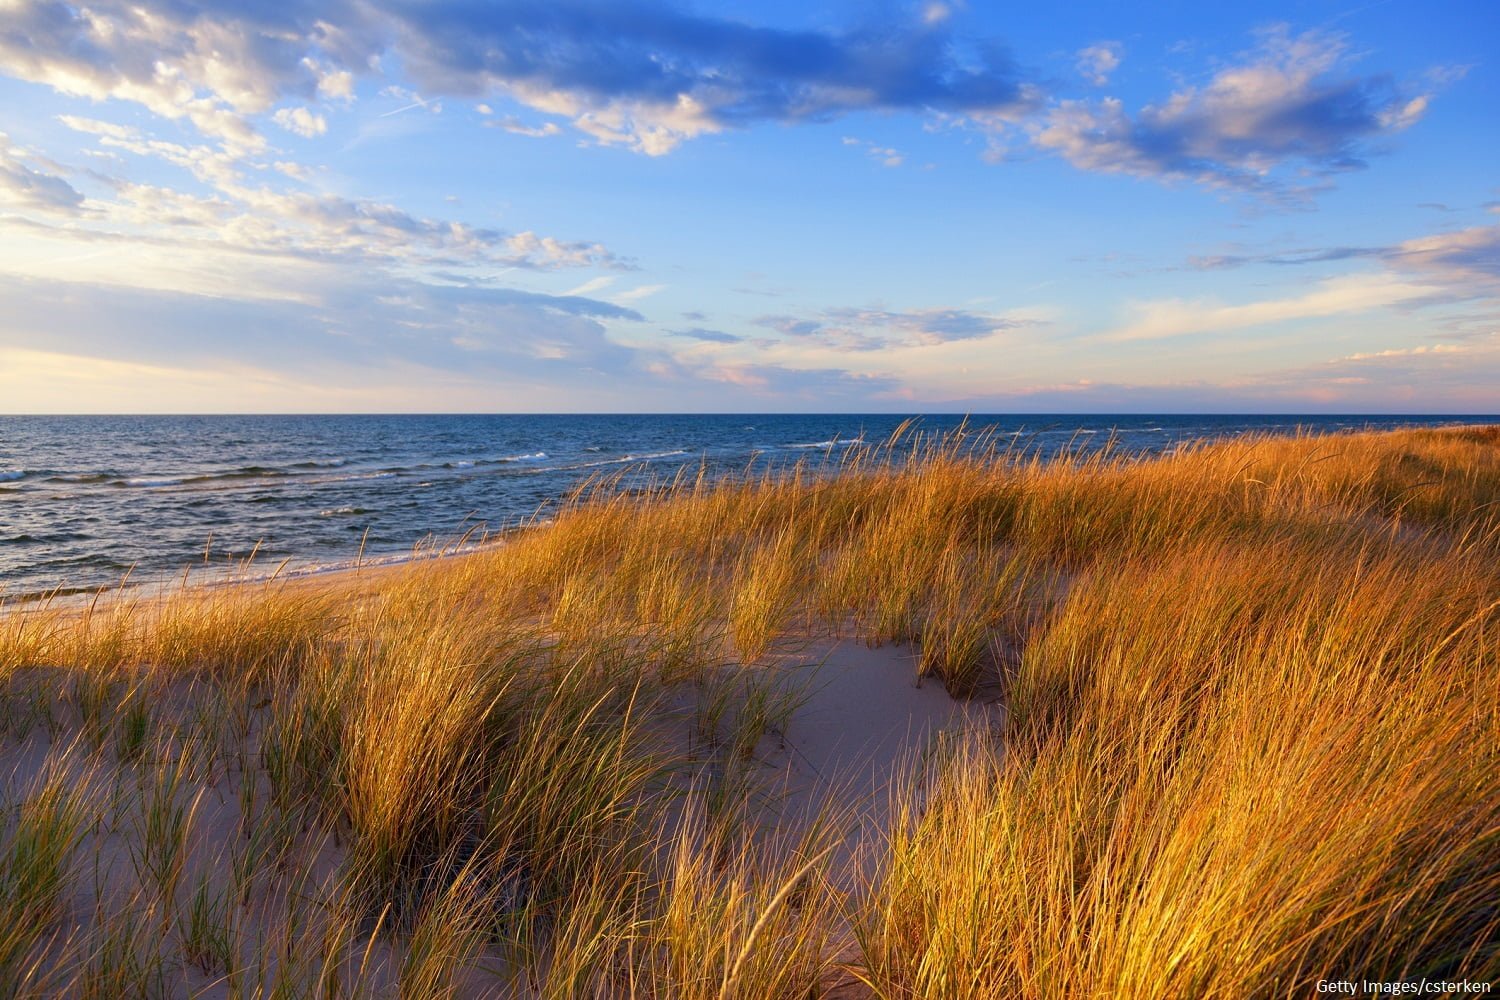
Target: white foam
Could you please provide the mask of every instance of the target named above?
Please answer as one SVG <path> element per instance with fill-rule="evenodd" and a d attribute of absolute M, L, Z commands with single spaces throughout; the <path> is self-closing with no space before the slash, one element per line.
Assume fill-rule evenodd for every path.
<path fill-rule="evenodd" d="M 629 454 L 620 457 L 591 462 L 580 463 L 561 467 L 557 471 L 569 471 L 607 466 L 642 462 L 662 458 L 674 457 L 688 454 L 687 450 L 677 449 L 675 450 L 637 455 Z"/>
<path fill-rule="evenodd" d="M 181 485 L 183 480 L 176 478 L 132 478 L 125 480 L 125 485 L 135 487 L 160 487 Z"/>
<path fill-rule="evenodd" d="M 862 436 L 849 439 L 832 439 L 824 441 L 811 443 L 793 443 L 782 446 L 791 449 L 830 449 L 834 447 L 847 447 L 863 443 Z"/>

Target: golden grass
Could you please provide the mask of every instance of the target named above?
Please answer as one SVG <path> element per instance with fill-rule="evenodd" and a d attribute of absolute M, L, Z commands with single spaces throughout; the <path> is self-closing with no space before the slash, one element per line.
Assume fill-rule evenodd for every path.
<path fill-rule="evenodd" d="M 878 997 L 1307 997 L 1323 979 L 1494 981 L 1500 969 L 1500 428 L 1325 436 L 1240 438 L 1146 460 L 1095 449 L 1045 464 L 977 435 L 930 439 L 910 430 L 821 466 L 721 482 L 686 478 L 638 496 L 593 483 L 555 519 L 493 548 L 369 576 L 106 596 L 88 608 L 0 608 L 0 756 L 9 772 L 0 838 L 0 991 L 3 995 L 813 997 L 852 979 Z M 847 867 L 834 847 L 857 826 L 854 809 L 827 814 L 804 836 L 760 830 L 751 761 L 764 734 L 783 728 L 799 697 L 759 677 L 763 658 L 819 632 L 915 645 L 917 669 L 962 695 L 1000 692 L 1004 729 L 959 735 L 892 777 L 892 817 L 867 866 Z M 669 718 L 687 697 L 700 739 L 678 739 Z"/>

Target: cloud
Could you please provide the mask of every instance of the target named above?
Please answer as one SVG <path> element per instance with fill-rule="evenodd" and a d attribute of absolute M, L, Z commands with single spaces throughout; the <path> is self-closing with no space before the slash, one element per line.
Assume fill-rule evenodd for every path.
<path fill-rule="evenodd" d="M 305 107 L 278 109 L 273 116 L 273 120 L 284 129 L 305 138 L 312 138 L 327 133 L 327 123 L 325 118 Z"/>
<path fill-rule="evenodd" d="M 1075 65 L 1079 72 L 1087 81 L 1095 86 L 1103 86 L 1108 83 L 1110 75 L 1120 65 L 1123 55 L 1123 46 L 1118 41 L 1104 41 L 1089 46 L 1078 51 Z"/>
<path fill-rule="evenodd" d="M 893 168 L 902 166 L 906 157 L 898 149 L 878 145 L 872 142 L 852 137 L 844 137 L 841 141 L 843 145 L 861 147 L 867 155 L 885 167 Z"/>
<path fill-rule="evenodd" d="M 879 309 L 837 308 L 826 310 L 812 318 L 783 315 L 766 315 L 753 320 L 757 325 L 770 329 L 790 339 L 813 343 L 836 350 L 854 352 L 879 350 L 894 347 L 930 346 L 962 340 L 979 339 L 1028 324 L 1024 321 L 958 309 L 936 308 L 901 312 Z"/>
<path fill-rule="evenodd" d="M 618 293 L 613 297 L 618 300 L 629 301 L 637 301 L 652 296 L 668 287 L 663 284 L 646 284 Z"/>
<path fill-rule="evenodd" d="M 27 349 L 41 342 L 57 352 L 136 363 L 214 367 L 241 364 L 294 375 L 334 364 L 379 367 L 398 362 L 434 370 L 569 380 L 568 366 L 624 373 L 635 363 L 634 352 L 609 340 L 600 321 L 641 321 L 639 313 L 609 303 L 577 297 L 550 296 L 511 289 L 443 286 L 386 278 L 380 281 L 340 272 L 322 275 L 312 293 L 297 300 L 258 300 L 0 276 L 0 294 L 8 304 L 6 322 L 0 325 L 0 345 Z"/>
<path fill-rule="evenodd" d="M 1378 412 L 1404 409 L 1415 412 L 1491 413 L 1500 407 L 1500 335 L 1492 330 L 1488 336 L 1466 344 L 1433 344 L 1360 352 L 1303 367 L 1243 376 L 1224 385 L 1227 394 L 1265 398 L 1303 399 L 1345 412 Z"/>
<path fill-rule="evenodd" d="M 686 369 L 694 378 L 739 391 L 742 396 L 761 401 L 771 400 L 828 410 L 849 409 L 883 399 L 896 399 L 903 389 L 900 380 L 892 376 L 851 372 L 835 368 L 796 368 L 779 365 L 738 362 L 714 362 Z M 716 388 L 715 392 L 722 395 L 724 388 Z"/>
<path fill-rule="evenodd" d="M 1435 290 L 1428 284 L 1393 279 L 1387 274 L 1374 273 L 1339 276 L 1321 281 L 1310 291 L 1290 297 L 1230 305 L 1211 300 L 1163 299 L 1132 303 L 1127 308 L 1130 320 L 1100 338 L 1107 341 L 1131 341 L 1154 340 L 1198 334 L 1221 333 L 1294 320 L 1358 313 L 1403 304 L 1414 304 L 1430 297 Z"/>
<path fill-rule="evenodd" d="M 1058 154 L 1080 169 L 1167 181 L 1188 181 L 1209 187 L 1287 197 L 1307 192 L 1305 180 L 1287 181 L 1283 175 L 1295 166 L 1316 175 L 1363 167 L 1369 141 L 1412 126 L 1426 111 L 1430 94 L 1409 95 L 1384 76 L 1343 76 L 1348 46 L 1341 36 L 1312 31 L 1294 36 L 1281 27 L 1263 33 L 1260 46 L 1235 64 L 1217 72 L 1205 86 L 1184 88 L 1131 116 L 1118 98 L 1059 102 L 1026 126 L 1034 146 Z"/>
<path fill-rule="evenodd" d="M 630 264 L 596 242 L 562 240 L 528 231 L 512 233 L 457 221 L 417 217 L 390 203 L 244 183 L 240 171 L 211 146 L 184 146 L 143 137 L 136 129 L 65 115 L 60 120 L 70 128 L 97 136 L 102 145 L 164 160 L 189 170 L 216 189 L 212 195 L 191 194 L 166 187 L 111 179 L 116 197 L 91 200 L 89 218 L 57 234 L 87 241 L 127 227 L 140 242 L 193 247 L 212 254 L 233 251 L 353 263 L 551 269 L 578 267 L 631 268 Z M 8 146 L 0 146 L 0 185 L 18 202 L 23 192 L 30 207 L 75 210 L 83 197 L 61 178 L 37 174 L 18 160 Z M 276 161 L 266 166 L 298 180 L 309 177 L 306 167 L 291 161 Z"/>
<path fill-rule="evenodd" d="M 1377 258 L 1386 255 L 1386 250 L 1381 248 L 1338 246 L 1324 248 L 1295 250 L 1268 254 L 1222 254 L 1193 256 L 1188 258 L 1188 267 L 1199 270 L 1227 270 L 1253 264 L 1267 264 L 1281 266 L 1291 266 L 1321 263 L 1361 258 Z"/>
<path fill-rule="evenodd" d="M 1214 270 L 1261 264 L 1291 266 L 1357 259 L 1378 260 L 1393 270 L 1459 288 L 1466 288 L 1476 296 L 1500 293 L 1500 225 L 1472 227 L 1452 232 L 1425 235 L 1387 246 L 1339 246 L 1257 254 L 1229 254 L 1189 257 L 1189 266 L 1202 270 Z"/>
<path fill-rule="evenodd" d="M 1472 349 L 1466 345 L 1440 344 L 1431 345 L 1421 345 L 1409 348 L 1390 349 L 1374 352 L 1362 352 L 1349 355 L 1340 360 L 1347 361 L 1363 361 L 1393 358 L 1414 357 L 1429 354 L 1437 355 L 1467 353 Z"/>
<path fill-rule="evenodd" d="M 1469 288 L 1478 293 L 1500 295 L 1500 225 L 1470 227 L 1456 232 L 1425 236 L 1405 241 L 1385 251 L 1384 256 L 1395 266 L 1440 282 Z"/>
<path fill-rule="evenodd" d="M 669 336 L 694 340 L 701 342 L 723 344 L 731 344 L 743 342 L 745 338 L 739 335 L 701 327 L 694 327 L 687 329 L 669 331 Z"/>
<path fill-rule="evenodd" d="M 609 286 L 615 282 L 616 278 L 610 275 L 595 276 L 562 294 L 572 296 L 589 295 Z"/>
<path fill-rule="evenodd" d="M 0 277 L 0 299 L 8 304 L 0 330 L 0 384 L 12 406 L 55 411 L 63 400 L 71 412 L 97 401 L 107 412 L 220 409 L 226 400 L 253 400 L 259 408 L 305 411 L 309 403 L 335 411 L 408 409 L 427 413 L 437 392 L 447 408 L 492 412 L 499 408 L 597 410 L 608 412 L 640 407 L 694 411 L 790 406 L 849 410 L 896 393 L 899 379 L 826 368 L 797 368 L 711 359 L 677 359 L 657 349 L 621 345 L 606 335 L 606 322 L 641 320 L 634 311 L 596 300 L 395 280 L 359 280 L 346 274 L 320 287 L 315 301 L 244 301 L 155 290 Z"/>
<path fill-rule="evenodd" d="M 825 120 L 853 111 L 930 109 L 973 113 L 1013 106 L 1021 99 L 1019 75 L 1007 53 L 992 44 L 969 45 L 962 53 L 941 23 L 839 32 L 784 30 L 692 13 L 653 3 L 617 4 L 564 0 L 544 5 L 509 1 L 480 6 L 451 3 L 391 6 L 390 12 L 401 24 L 402 51 L 411 72 L 429 88 L 475 96 L 496 89 L 533 108 L 572 119 L 574 126 L 605 143 L 621 143 L 651 155 L 666 152 L 684 139 L 763 121 Z"/>
<path fill-rule="evenodd" d="M 1197 334 L 1220 333 L 1289 321 L 1360 313 L 1385 308 L 1412 309 L 1469 302 L 1479 306 L 1478 324 L 1493 323 L 1495 307 L 1500 307 L 1500 224 L 1421 236 L 1385 246 L 1340 246 L 1269 253 L 1238 253 L 1190 258 L 1190 265 L 1203 270 L 1257 265 L 1290 266 L 1353 260 L 1376 262 L 1376 267 L 1321 279 L 1300 294 L 1236 304 L 1175 298 L 1130 303 L 1126 322 L 1102 336 L 1109 341 L 1153 340 Z M 1462 317 L 1449 316 L 1451 337 L 1477 337 Z M 1429 347 L 1404 353 L 1422 353 L 1436 349 Z"/>
<path fill-rule="evenodd" d="M 1022 80 L 1009 55 L 995 43 L 959 41 L 931 6 L 922 23 L 841 31 L 773 29 L 651 2 L 620 4 L 583 0 L 412 3 L 407 0 L 246 5 L 228 0 L 99 0 L 84 7 L 55 0 L 10 0 L 0 32 L 0 71 L 81 97 L 133 101 L 168 119 L 185 120 L 235 154 L 261 151 L 266 144 L 249 119 L 290 98 L 351 100 L 357 75 L 371 74 L 389 52 L 427 92 L 481 98 L 495 92 L 545 114 L 564 117 L 593 140 L 659 156 L 688 138 L 767 121 L 818 121 L 865 109 L 973 113 L 1003 112 L 1024 103 Z M 276 119 L 303 135 L 318 129 L 293 111 Z"/>
<path fill-rule="evenodd" d="M 266 143 L 244 116 L 265 111 L 284 93 L 314 94 L 318 78 L 301 63 L 314 28 L 310 18 L 294 14 L 294 3 L 278 9 L 283 17 L 220 16 L 211 9 L 191 4 L 168 3 L 140 4 L 110 1 L 78 7 L 56 0 L 11 0 L 0 25 L 0 72 L 49 86 L 63 93 L 99 101 L 111 98 L 139 103 L 165 119 L 189 121 L 201 133 L 240 153 L 261 151 Z"/>
<path fill-rule="evenodd" d="M 313 58 L 304 58 L 303 63 L 317 78 L 316 90 L 319 96 L 331 100 L 350 102 L 354 99 L 354 74 L 347 70 L 334 70 L 325 68 Z"/>
<path fill-rule="evenodd" d="M 26 151 L 12 143 L 6 133 L 0 132 L 0 204 L 52 214 L 76 215 L 85 197 L 61 176 L 28 165 Z"/>
<path fill-rule="evenodd" d="M 923 23 L 930 25 L 942 23 L 950 18 L 953 13 L 953 5 L 935 1 L 924 4 L 922 8 L 922 17 Z"/>
<path fill-rule="evenodd" d="M 550 137 L 560 134 L 562 130 L 555 122 L 547 122 L 541 125 L 533 126 L 527 125 L 514 116 L 509 116 L 505 118 L 490 120 L 483 123 L 485 127 L 498 128 L 510 133 L 535 138 Z"/>

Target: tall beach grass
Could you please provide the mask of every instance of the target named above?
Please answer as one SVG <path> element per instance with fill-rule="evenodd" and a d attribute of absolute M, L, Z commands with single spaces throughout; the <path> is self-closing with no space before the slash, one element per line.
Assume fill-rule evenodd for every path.
<path fill-rule="evenodd" d="M 1306 997 L 1324 980 L 1495 982 L 1500 966 L 1500 428 L 1233 439 L 1145 459 L 1094 446 L 1049 462 L 979 432 L 929 438 L 915 428 L 801 468 L 713 481 L 704 474 L 625 494 L 614 480 L 588 484 L 554 518 L 493 548 L 327 579 L 111 593 L 84 607 L 0 606 L 0 993 L 5 996 L 1088 997 Z M 985 704 L 989 724 L 948 735 L 892 772 L 873 835 L 863 801 L 827 803 L 808 821 L 778 825 L 753 763 L 769 742 L 796 738 L 801 693 L 778 686 L 778 664 L 839 640 L 909 647 L 913 673 Z"/>

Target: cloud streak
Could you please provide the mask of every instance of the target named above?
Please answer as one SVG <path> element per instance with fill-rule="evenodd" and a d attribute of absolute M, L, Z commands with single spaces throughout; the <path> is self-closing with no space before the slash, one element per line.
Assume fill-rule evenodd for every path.
<path fill-rule="evenodd" d="M 842 307 L 825 310 L 813 317 L 800 317 L 788 315 L 764 315 L 753 320 L 757 325 L 780 334 L 788 340 L 849 352 L 877 351 L 894 347 L 934 346 L 955 341 L 981 339 L 1026 325 L 1026 321 L 950 308 L 937 308 L 907 311 Z"/>

